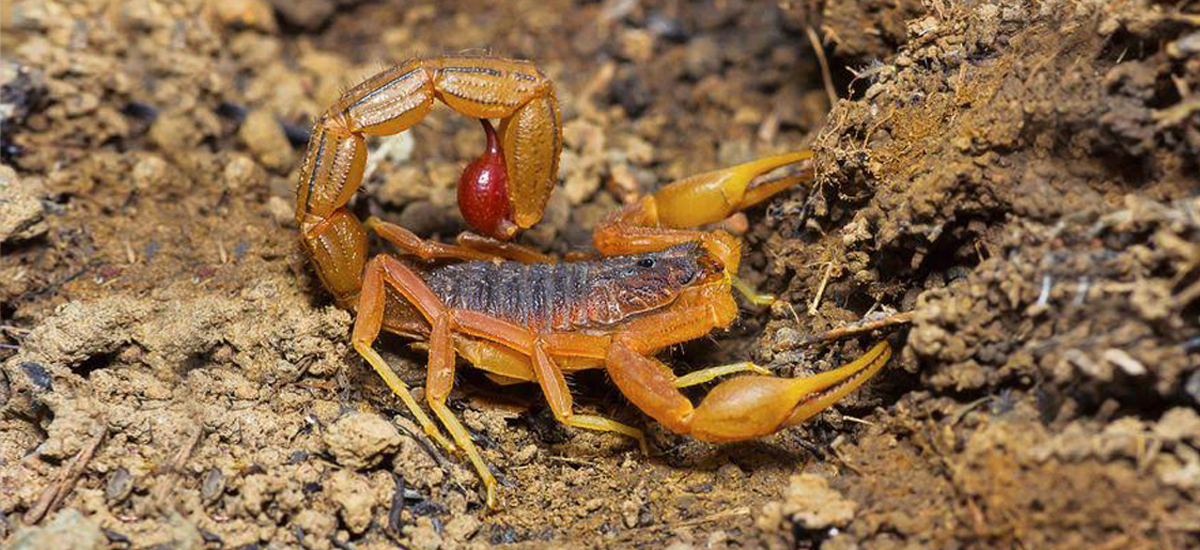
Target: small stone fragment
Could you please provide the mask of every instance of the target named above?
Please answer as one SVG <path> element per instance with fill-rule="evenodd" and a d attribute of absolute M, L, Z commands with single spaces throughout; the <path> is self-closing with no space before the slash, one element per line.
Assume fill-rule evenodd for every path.
<path fill-rule="evenodd" d="M 338 506 L 343 521 L 349 530 L 356 535 L 362 534 L 366 530 L 370 523 L 375 502 L 373 490 L 364 478 L 349 470 L 339 470 L 332 477 L 329 483 L 330 497 Z"/>
<path fill-rule="evenodd" d="M 285 227 L 292 225 L 294 222 L 295 206 L 284 198 L 276 196 L 272 196 L 267 200 L 266 208 L 275 222 Z"/>
<path fill-rule="evenodd" d="M 480 520 L 474 516 L 468 515 L 461 515 L 450 520 L 445 526 L 444 533 L 450 540 L 458 542 L 466 541 L 478 531 L 481 525 Z"/>
<path fill-rule="evenodd" d="M 263 110 L 257 110 L 251 112 L 246 118 L 239 131 L 239 137 L 261 163 L 268 168 L 277 171 L 285 171 L 291 168 L 295 161 L 294 152 L 279 122 L 273 113 Z"/>
<path fill-rule="evenodd" d="M 620 507 L 622 516 L 624 523 L 627 528 L 633 528 L 637 526 L 639 522 L 640 503 L 633 499 L 622 501 Z"/>
<path fill-rule="evenodd" d="M 206 503 L 212 503 L 218 500 L 224 491 L 225 485 L 225 476 L 219 468 L 213 467 L 208 469 L 204 475 L 201 487 L 201 500 Z"/>
<path fill-rule="evenodd" d="M 1195 442 L 1200 442 L 1200 417 L 1194 409 L 1186 407 L 1175 407 L 1164 413 L 1153 429 L 1156 435 L 1168 441 L 1174 442 L 1188 440 Z"/>
<path fill-rule="evenodd" d="M 210 0 L 209 5 L 220 24 L 231 27 L 241 27 L 252 28 L 273 34 L 278 29 L 271 6 L 264 0 Z"/>
<path fill-rule="evenodd" d="M 25 527 L 17 531 L 12 541 L 11 550 L 97 550 L 108 547 L 106 538 L 100 528 L 74 508 L 61 511 L 50 521 L 42 525 Z"/>
<path fill-rule="evenodd" d="M 118 504 L 125 500 L 131 493 L 134 485 L 132 476 L 128 469 L 119 466 L 109 477 L 106 485 L 105 496 L 110 504 Z"/>
<path fill-rule="evenodd" d="M 0 165 L 0 243 L 12 240 L 24 240 L 39 236 L 47 231 L 48 227 L 43 218 L 43 208 L 33 187 L 20 179 L 12 168 Z"/>
<path fill-rule="evenodd" d="M 442 537 L 434 527 L 430 518 L 426 516 L 417 518 L 415 526 L 405 530 L 410 538 L 410 546 L 417 550 L 438 550 L 442 544 Z"/>
<path fill-rule="evenodd" d="M 634 28 L 635 29 L 628 29 L 621 33 L 619 39 L 620 55 L 625 58 L 637 63 L 643 63 L 650 59 L 654 52 L 654 35 L 647 30 Z"/>
<path fill-rule="evenodd" d="M 175 111 L 166 111 L 156 118 L 150 130 L 150 139 L 156 145 L 171 156 L 184 155 L 194 150 L 205 135 L 197 130 L 197 123 L 186 113 Z"/>
<path fill-rule="evenodd" d="M 324 435 L 324 441 L 339 464 L 356 469 L 366 469 L 378 464 L 383 455 L 395 452 L 401 444 L 402 439 L 395 427 L 384 419 L 374 414 L 354 413 L 342 417 L 333 423 Z"/>
<path fill-rule="evenodd" d="M 765 507 L 759 521 L 759 527 L 772 530 L 771 520 L 777 522 L 786 517 L 805 529 L 812 530 L 819 530 L 847 525 L 854 516 L 858 505 L 829 487 L 826 479 L 819 475 L 805 473 L 791 477 L 789 486 L 785 491 L 783 501 L 770 503 Z"/>

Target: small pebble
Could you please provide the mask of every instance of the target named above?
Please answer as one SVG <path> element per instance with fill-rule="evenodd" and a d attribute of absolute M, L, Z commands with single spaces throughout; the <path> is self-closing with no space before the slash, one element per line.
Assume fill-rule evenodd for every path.
<path fill-rule="evenodd" d="M 284 132 L 282 127 L 274 114 L 265 110 L 256 110 L 249 114 L 239 130 L 239 136 L 244 144 L 252 151 L 259 162 L 269 169 L 282 172 L 290 169 L 295 162 L 295 153 Z"/>
<path fill-rule="evenodd" d="M 50 374 L 44 366 L 34 362 L 25 362 L 20 365 L 23 371 L 31 383 L 40 391 L 49 391 L 52 387 L 52 379 Z"/>
<path fill-rule="evenodd" d="M 329 484 L 330 497 L 333 502 L 337 503 L 343 521 L 351 532 L 357 535 L 362 534 L 370 524 L 375 503 L 374 493 L 364 477 L 348 470 L 338 470 L 332 477 Z"/>
<path fill-rule="evenodd" d="M 401 444 L 402 438 L 394 426 L 378 415 L 363 413 L 353 413 L 344 416 L 334 422 L 324 434 L 324 441 L 338 463 L 354 469 L 367 469 L 379 463 L 383 455 L 395 452 Z"/>
<path fill-rule="evenodd" d="M 205 473 L 201 486 L 201 500 L 206 503 L 213 503 L 221 496 L 224 491 L 225 483 L 225 477 L 222 471 L 218 468 L 213 467 L 208 469 Z"/>
<path fill-rule="evenodd" d="M 105 496 L 110 504 L 118 504 L 125 500 L 131 493 L 134 485 L 132 476 L 128 470 L 123 467 L 118 467 L 109 477 L 105 491 Z"/>

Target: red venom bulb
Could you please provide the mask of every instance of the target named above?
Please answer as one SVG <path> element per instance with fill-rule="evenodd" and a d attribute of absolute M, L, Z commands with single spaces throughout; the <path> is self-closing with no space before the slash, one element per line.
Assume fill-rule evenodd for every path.
<path fill-rule="evenodd" d="M 485 151 L 465 168 L 461 176 L 457 191 L 459 207 L 464 219 L 477 231 L 487 236 L 502 240 L 512 239 L 518 227 L 510 220 L 510 204 L 508 194 L 508 178 L 505 160 L 497 135 L 489 120 L 481 119 L 486 137 Z"/>

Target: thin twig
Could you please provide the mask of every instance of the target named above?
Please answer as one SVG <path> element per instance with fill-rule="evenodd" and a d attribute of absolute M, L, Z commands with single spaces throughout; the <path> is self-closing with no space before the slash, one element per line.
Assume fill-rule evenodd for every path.
<path fill-rule="evenodd" d="M 831 110 L 837 103 L 838 98 L 832 81 L 831 72 L 819 37 L 811 26 L 806 26 L 806 33 L 811 43 L 817 57 L 821 70 L 824 87 L 829 99 Z"/>
<path fill-rule="evenodd" d="M 108 430 L 106 423 L 100 432 L 76 456 L 72 463 L 64 472 L 60 480 L 46 489 L 33 508 L 26 513 L 23 519 L 26 524 L 34 524 L 41 520 L 47 513 L 62 504 L 73 489 L 90 461 L 94 456 L 98 448 L 107 436 Z"/>
<path fill-rule="evenodd" d="M 561 462 L 569 464 L 581 466 L 596 467 L 597 463 L 578 459 L 559 456 L 547 456 L 548 460 Z"/>
<path fill-rule="evenodd" d="M 437 450 L 436 445 L 425 438 L 423 434 L 414 433 L 413 431 L 398 423 L 393 422 L 392 424 L 414 440 L 443 470 L 449 471 L 451 464 L 442 453 Z"/>
<path fill-rule="evenodd" d="M 951 418 L 948 425 L 952 427 L 956 425 L 964 418 L 966 414 L 983 404 L 995 398 L 995 396 L 986 396 L 977 399 L 961 407 Z"/>
<path fill-rule="evenodd" d="M 750 508 L 746 506 L 742 506 L 708 515 L 691 520 L 675 523 L 665 523 L 647 526 L 632 530 L 631 532 L 656 530 L 661 529 L 675 530 L 679 528 L 690 527 L 706 523 L 742 516 L 747 516 L 751 513 Z"/>
<path fill-rule="evenodd" d="M 842 414 L 841 417 L 842 420 L 869 426 L 876 426 L 873 422 L 859 418 Z"/>
<path fill-rule="evenodd" d="M 819 305 L 831 276 L 835 262 L 831 261 L 827 265 L 825 273 L 808 310 L 808 315 L 813 316 L 817 314 Z"/>
<path fill-rule="evenodd" d="M 811 345 L 817 343 L 835 340 L 846 337 L 875 330 L 889 326 L 910 323 L 915 316 L 915 310 L 891 315 L 883 318 L 857 325 L 837 328 L 810 337 L 801 342 L 800 345 Z"/>
<path fill-rule="evenodd" d="M 182 472 L 185 465 L 189 461 L 205 432 L 205 428 L 201 425 L 183 447 L 179 451 L 172 462 L 171 466 L 172 472 Z"/>

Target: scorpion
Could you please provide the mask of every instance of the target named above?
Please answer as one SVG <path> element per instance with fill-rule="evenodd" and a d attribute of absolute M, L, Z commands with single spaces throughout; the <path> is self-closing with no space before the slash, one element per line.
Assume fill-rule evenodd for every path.
<path fill-rule="evenodd" d="M 575 413 L 565 373 L 602 367 L 622 394 L 635 406 L 674 432 L 711 442 L 729 442 L 765 436 L 797 424 L 827 408 L 875 374 L 891 356 L 889 345 L 882 341 L 852 363 L 806 378 L 780 378 L 750 361 L 708 368 L 680 377 L 654 356 L 660 350 L 730 326 L 739 313 L 732 289 L 738 289 L 753 301 L 769 303 L 773 297 L 757 294 L 737 278 L 741 241 L 724 231 L 695 229 L 760 203 L 793 186 L 813 179 L 811 150 L 779 155 L 678 180 L 614 213 L 593 232 L 594 257 L 560 262 L 511 240 L 520 231 L 538 223 L 555 184 L 562 145 L 561 116 L 552 82 L 531 62 L 482 54 L 416 58 L 382 71 L 343 93 L 314 124 L 298 181 L 296 218 L 303 246 L 319 278 L 339 306 L 355 311 L 351 345 L 403 402 L 429 437 L 453 453 L 462 449 L 481 479 L 489 509 L 497 509 L 496 481 L 465 428 L 447 406 L 459 356 L 499 384 L 537 382 L 555 418 L 566 426 L 619 433 L 636 439 L 644 453 L 648 448 L 642 430 L 598 415 Z M 430 111 L 436 98 L 464 116 L 480 119 L 486 138 L 485 151 L 464 169 L 457 191 L 460 213 L 477 233 L 463 232 L 454 245 L 425 240 L 401 226 L 372 217 L 362 223 L 346 207 L 363 180 L 367 137 L 394 135 L 414 126 Z M 423 342 L 428 350 L 424 400 L 450 436 L 446 438 L 373 345 L 382 329 Z M 739 373 L 718 383 L 696 407 L 679 389 Z M 368 259 L 368 229 L 399 248 L 400 256 L 380 253 Z M 790 167 L 790 174 L 761 182 L 769 173 Z M 498 131 L 489 120 L 500 119 Z"/>

